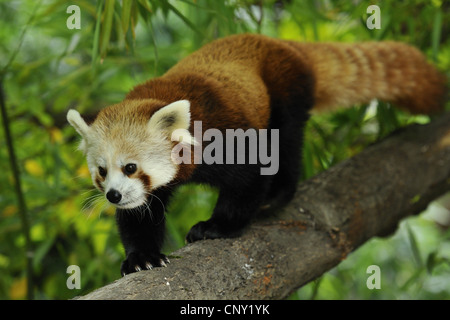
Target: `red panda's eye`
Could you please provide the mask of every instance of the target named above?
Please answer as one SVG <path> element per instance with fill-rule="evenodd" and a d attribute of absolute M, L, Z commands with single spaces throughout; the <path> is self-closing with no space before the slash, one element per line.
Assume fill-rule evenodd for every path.
<path fill-rule="evenodd" d="M 99 166 L 98 168 L 100 176 L 105 177 L 106 177 L 107 173 L 106 169 L 102 167 Z"/>
<path fill-rule="evenodd" d="M 136 164 L 130 163 L 126 165 L 125 165 L 124 169 L 124 173 L 128 175 L 130 175 L 136 172 L 137 168 Z"/>

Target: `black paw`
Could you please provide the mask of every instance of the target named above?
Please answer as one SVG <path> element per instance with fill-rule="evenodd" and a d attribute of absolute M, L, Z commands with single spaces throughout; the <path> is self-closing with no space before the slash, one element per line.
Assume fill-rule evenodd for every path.
<path fill-rule="evenodd" d="M 127 274 L 141 271 L 142 270 L 150 270 L 156 267 L 166 267 L 166 264 L 170 263 L 169 259 L 163 254 L 157 253 L 147 254 L 140 252 L 131 252 L 127 257 L 127 259 L 122 262 L 121 267 L 121 273 L 123 277 Z"/>
<path fill-rule="evenodd" d="M 204 221 L 198 223 L 191 228 L 186 237 L 186 242 L 191 243 L 200 240 L 222 238 L 230 238 L 239 236 L 241 233 L 241 229 L 229 228 L 229 226 L 225 226 L 210 220 Z"/>

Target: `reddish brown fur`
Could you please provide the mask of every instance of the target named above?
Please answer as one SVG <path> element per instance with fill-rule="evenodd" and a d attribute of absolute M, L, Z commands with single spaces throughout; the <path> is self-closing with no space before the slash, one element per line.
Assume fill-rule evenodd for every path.
<path fill-rule="evenodd" d="M 101 184 L 104 179 L 97 175 L 95 179 L 95 184 L 100 191 L 103 192 L 104 192 L 104 188 L 103 188 L 102 184 Z"/>
<path fill-rule="evenodd" d="M 275 210 L 291 200 L 295 193 L 300 176 L 301 150 L 304 126 L 309 117 L 309 112 L 314 106 L 318 110 L 367 102 L 375 98 L 395 102 L 413 112 L 433 112 L 442 108 L 445 79 L 428 63 L 420 52 L 406 45 L 391 42 L 352 44 L 312 44 L 278 40 L 258 35 L 236 35 L 212 42 L 182 60 L 161 77 L 149 81 L 134 88 L 122 102 L 102 110 L 95 121 L 94 139 L 115 145 L 111 149 L 141 161 L 148 172 L 144 174 L 138 171 L 132 175 L 141 180 L 158 200 L 149 205 L 140 206 L 135 209 L 140 215 L 131 214 L 129 209 L 117 209 L 117 222 L 127 256 L 120 269 L 123 275 L 153 266 L 163 266 L 167 258 L 160 253 L 164 236 L 164 221 L 165 209 L 175 185 L 188 181 L 206 183 L 218 188 L 219 194 L 211 219 L 195 224 L 185 238 L 191 242 L 203 239 L 228 238 L 238 236 L 263 207 Z M 190 132 L 195 138 L 193 121 L 201 121 L 203 131 L 215 127 L 223 132 L 227 129 L 279 129 L 278 144 L 279 164 L 277 172 L 271 175 L 263 175 L 260 170 L 265 164 L 175 164 L 168 153 L 175 152 L 169 141 L 168 132 L 150 120 L 156 111 L 178 100 L 190 100 Z M 176 124 L 187 128 L 187 102 L 180 102 L 183 107 L 180 112 L 184 120 Z M 82 123 L 76 125 L 81 132 L 89 130 Z M 157 174 L 154 167 L 165 173 L 164 178 Z M 101 190 L 99 178 L 94 181 Z M 162 157 L 152 158 L 152 152 Z M 78 117 L 72 113 L 71 120 Z"/>
<path fill-rule="evenodd" d="M 375 98 L 394 103 L 414 113 L 430 113 L 440 111 L 443 106 L 446 80 L 425 58 L 417 49 L 405 44 L 393 42 L 372 42 L 351 44 L 331 43 L 304 43 L 274 39 L 259 35 L 246 34 L 227 37 L 210 43 L 182 60 L 161 77 L 149 81 L 134 88 L 127 96 L 125 101 L 109 111 L 103 111 L 106 118 L 120 118 L 117 113 L 121 114 L 125 117 L 147 119 L 157 110 L 168 103 L 185 98 L 191 102 L 191 120 L 202 120 L 203 129 L 216 128 L 223 130 L 227 128 L 268 128 L 272 108 L 312 97 L 315 110 L 349 106 L 359 103 L 366 103 Z M 191 176 L 195 165 L 184 165 L 176 178 L 183 180 Z M 153 98 L 146 106 L 126 108 L 128 100 Z"/>
<path fill-rule="evenodd" d="M 314 81 L 315 109 L 324 109 L 334 107 L 344 107 L 358 103 L 365 103 L 375 98 L 396 103 L 414 113 L 430 113 L 442 110 L 446 79 L 428 62 L 420 51 L 406 44 L 394 42 L 372 42 L 351 44 L 333 43 L 305 43 L 279 40 L 257 35 L 232 35 L 209 44 L 182 60 L 161 77 L 147 82 L 137 87 L 127 95 L 127 99 L 146 98 L 157 98 L 165 103 L 187 98 L 206 106 L 211 95 L 225 108 L 215 120 L 213 127 L 248 127 L 263 128 L 267 126 L 270 113 L 270 105 L 268 91 L 275 91 L 276 95 L 283 95 L 285 86 L 291 81 L 297 80 L 297 74 L 310 74 Z M 267 87 L 263 81 L 264 73 L 274 80 L 273 86 Z M 301 69 L 292 70 L 293 65 Z M 195 93 L 189 90 L 195 87 Z M 199 115 L 199 119 L 207 120 Z"/>
<path fill-rule="evenodd" d="M 403 43 L 387 41 L 385 42 L 371 42 L 351 44 L 333 43 L 305 43 L 289 42 L 290 45 L 303 52 L 312 65 L 316 79 L 315 97 L 316 101 L 315 109 L 324 109 L 332 107 L 349 106 L 358 103 L 366 103 L 375 98 L 393 103 L 414 113 L 434 113 L 443 109 L 446 86 L 446 78 L 426 61 L 425 57 L 418 49 Z"/>
<path fill-rule="evenodd" d="M 151 177 L 143 172 L 141 171 L 138 172 L 134 174 L 140 179 L 140 180 L 144 185 L 146 190 L 151 190 Z"/>
<path fill-rule="evenodd" d="M 185 99 L 190 100 L 192 106 L 192 119 L 202 119 L 204 130 L 211 127 L 218 128 L 267 128 L 271 111 L 269 91 L 274 91 L 281 96 L 284 92 L 283 87 L 299 74 L 306 74 L 312 79 L 310 68 L 304 63 L 300 55 L 283 41 L 255 35 L 242 35 L 228 37 L 209 44 L 182 60 L 161 77 L 149 81 L 136 87 L 127 95 L 127 99 L 157 98 L 168 103 L 176 100 Z M 263 80 L 269 80 L 275 77 L 274 86 L 268 88 Z M 292 65 L 298 66 L 299 69 L 292 70 Z M 204 108 L 195 108 L 199 104 Z M 265 72 L 268 79 L 263 79 Z"/>

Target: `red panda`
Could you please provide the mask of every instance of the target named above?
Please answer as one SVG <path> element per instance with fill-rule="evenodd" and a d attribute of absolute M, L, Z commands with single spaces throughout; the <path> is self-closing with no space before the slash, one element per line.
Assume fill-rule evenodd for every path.
<path fill-rule="evenodd" d="M 273 39 L 265 36 L 245 34 L 230 36 L 210 43 L 183 59 L 162 76 L 136 86 L 123 101 L 100 111 L 93 121 L 85 121 L 76 110 L 69 110 L 66 118 L 82 137 L 80 148 L 85 154 L 94 185 L 117 207 L 116 216 L 119 231 L 126 253 L 121 269 L 122 275 L 167 264 L 169 259 L 161 252 L 164 235 L 164 219 L 165 209 L 175 187 L 186 182 L 206 183 L 218 187 L 220 196 L 210 219 L 194 225 L 187 235 L 187 241 L 237 236 L 263 208 L 278 208 L 292 199 L 299 178 L 303 129 L 311 111 L 368 102 L 375 98 L 391 102 L 414 113 L 433 113 L 443 109 L 446 80 L 425 58 L 418 50 L 405 44 L 393 42 L 374 42 L 350 44 L 330 43 L 304 43 Z M 275 174 L 265 175 L 259 171 L 264 164 L 260 159 L 255 163 L 208 163 L 195 161 L 196 147 L 205 152 L 220 137 L 211 133 L 208 141 L 200 141 L 193 128 L 196 123 L 201 123 L 200 138 L 210 129 L 216 134 L 223 133 L 223 148 L 217 147 L 213 156 L 222 153 L 227 159 L 236 160 L 240 153 L 251 156 L 253 144 L 263 142 L 259 135 L 252 144 L 247 144 L 244 149 L 224 147 L 235 137 L 226 135 L 227 130 L 275 130 L 277 137 L 268 136 L 266 151 L 278 154 L 279 165 Z M 173 161 L 180 155 L 193 161 Z"/>

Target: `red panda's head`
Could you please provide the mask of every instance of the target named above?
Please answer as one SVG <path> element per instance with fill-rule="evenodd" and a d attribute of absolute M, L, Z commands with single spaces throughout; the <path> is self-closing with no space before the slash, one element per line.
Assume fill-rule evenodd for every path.
<path fill-rule="evenodd" d="M 196 142 L 188 131 L 190 124 L 190 103 L 184 99 L 167 105 L 159 101 L 151 99 L 141 100 L 126 100 L 121 103 L 108 107 L 100 111 L 93 123 L 88 124 L 76 110 L 69 110 L 67 117 L 68 121 L 82 137 L 79 149 L 85 153 L 89 170 L 95 187 L 105 194 L 106 198 L 118 208 L 131 209 L 145 204 L 152 191 L 171 182 L 177 175 L 179 165 L 172 158 L 173 141 L 192 144 Z"/>

